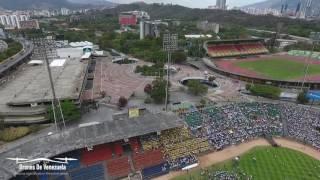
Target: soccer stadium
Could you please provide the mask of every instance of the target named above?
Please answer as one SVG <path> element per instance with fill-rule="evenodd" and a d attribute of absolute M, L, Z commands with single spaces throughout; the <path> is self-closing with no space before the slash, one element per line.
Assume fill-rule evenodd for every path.
<path fill-rule="evenodd" d="M 271 176 L 276 178 L 281 177 L 298 177 L 310 179 L 316 179 L 320 176 L 319 172 L 319 161 L 301 153 L 283 148 L 278 146 L 278 141 L 272 138 L 285 137 L 309 145 L 318 154 L 320 147 L 320 141 L 318 129 L 320 128 L 319 111 L 312 108 L 285 104 L 257 103 L 228 103 L 224 105 L 214 105 L 206 107 L 195 106 L 187 103 L 172 106 L 172 110 L 181 118 L 176 119 L 172 116 L 158 114 L 142 113 L 139 117 L 129 118 L 124 114 L 113 121 L 91 127 L 84 127 L 81 132 L 76 131 L 65 136 L 65 140 L 73 144 L 66 147 L 61 147 L 59 151 L 64 153 L 57 155 L 52 151 L 57 148 L 51 148 L 48 152 L 55 154 L 52 159 L 65 157 L 78 159 L 67 164 L 67 174 L 58 176 L 38 175 L 38 179 L 70 179 L 74 180 L 83 179 L 89 180 L 98 179 L 115 179 L 140 177 L 138 179 L 150 179 L 180 170 L 186 170 L 203 164 L 206 157 L 212 152 L 219 153 L 230 147 L 263 138 L 266 139 L 265 148 L 261 147 L 254 149 L 247 154 L 241 155 L 240 166 L 240 172 L 231 171 L 230 161 L 222 168 L 218 169 L 219 175 L 214 174 L 213 177 L 229 177 L 239 177 L 243 171 L 249 176 L 258 179 L 266 175 L 264 159 L 271 163 L 284 162 L 275 166 L 281 168 L 292 167 L 296 170 L 278 171 L 272 171 Z M 41 142 L 42 149 L 46 143 L 52 143 L 51 147 L 59 145 L 53 142 L 60 140 L 55 137 L 46 137 L 46 139 L 39 139 L 33 144 L 29 144 L 30 148 L 35 147 L 40 148 L 38 143 Z M 261 165 L 261 171 L 251 171 L 257 165 Z M 88 144 L 85 148 L 80 148 L 83 140 Z M 228 151 L 228 155 L 224 158 L 232 157 L 232 152 Z M 9 156 L 16 152 L 9 152 L 4 155 Z M 256 162 L 250 162 L 249 158 L 254 158 Z M 27 144 L 22 148 L 27 152 Z M 87 138 L 82 137 L 85 132 Z M 293 162 L 292 157 L 297 157 Z M 260 143 L 254 143 L 254 147 Z M 67 147 L 70 151 L 65 151 Z"/>
<path fill-rule="evenodd" d="M 319 89 L 320 70 L 319 54 L 313 53 L 309 61 L 308 57 L 310 56 L 311 52 L 305 51 L 291 51 L 287 53 L 275 54 L 270 54 L 263 44 L 263 40 L 237 40 L 215 41 L 209 41 L 204 44 L 207 54 L 211 59 L 205 59 L 204 63 L 213 70 L 219 73 L 230 77 L 249 82 L 264 83 L 286 86 L 297 86 L 305 79 L 306 85 L 312 89 Z M 308 72 L 307 72 L 306 77 L 304 77 L 307 64 L 309 64 Z"/>

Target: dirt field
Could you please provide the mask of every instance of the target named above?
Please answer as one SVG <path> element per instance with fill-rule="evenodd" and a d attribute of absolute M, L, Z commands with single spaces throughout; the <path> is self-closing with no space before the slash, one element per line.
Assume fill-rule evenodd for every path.
<path fill-rule="evenodd" d="M 244 153 L 257 146 L 270 146 L 270 145 L 266 140 L 262 139 L 257 139 L 236 146 L 232 146 L 223 150 L 224 151 L 215 152 L 199 157 L 200 165 L 200 166 L 192 170 L 196 170 L 196 169 L 208 167 L 215 164 L 231 159 Z M 280 146 L 292 149 L 306 154 L 316 159 L 320 160 L 320 152 L 308 146 L 289 140 L 282 138 L 276 138 L 275 140 Z M 156 178 L 154 179 L 159 180 L 167 180 L 185 173 L 188 173 L 185 171 L 178 171 L 176 172 L 172 172 L 166 175 Z"/>

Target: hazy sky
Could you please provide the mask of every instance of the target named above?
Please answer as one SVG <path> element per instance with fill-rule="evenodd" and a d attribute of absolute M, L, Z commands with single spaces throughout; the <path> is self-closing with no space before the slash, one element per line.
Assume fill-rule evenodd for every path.
<path fill-rule="evenodd" d="M 217 0 L 145 0 L 143 1 L 147 3 L 158 3 L 162 2 L 167 3 L 180 4 L 184 6 L 192 7 L 197 8 L 204 8 L 209 6 L 210 5 L 215 5 L 216 1 Z M 227 5 L 230 7 L 248 5 L 246 4 L 251 4 L 257 2 L 266 1 L 264 0 L 227 0 Z M 144 0 L 108 0 L 117 3 L 128 3 L 140 1 L 142 1 Z"/>

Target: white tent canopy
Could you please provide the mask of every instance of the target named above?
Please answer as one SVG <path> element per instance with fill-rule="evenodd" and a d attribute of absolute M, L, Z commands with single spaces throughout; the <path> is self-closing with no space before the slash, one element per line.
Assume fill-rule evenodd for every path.
<path fill-rule="evenodd" d="M 27 63 L 30 65 L 42 65 L 43 63 L 43 61 L 41 60 L 32 60 Z"/>
<path fill-rule="evenodd" d="M 93 47 L 93 43 L 86 41 L 83 41 L 79 42 L 72 42 L 68 44 L 72 47 L 88 47 L 92 48 Z"/>
<path fill-rule="evenodd" d="M 53 60 L 50 64 L 50 67 L 61 67 L 65 64 L 66 60 L 67 59 L 57 59 Z"/>

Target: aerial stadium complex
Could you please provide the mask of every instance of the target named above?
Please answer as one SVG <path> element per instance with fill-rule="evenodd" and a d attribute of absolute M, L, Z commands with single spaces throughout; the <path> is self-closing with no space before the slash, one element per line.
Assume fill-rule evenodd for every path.
<path fill-rule="evenodd" d="M 161 73 L 159 67 L 159 76 L 146 76 L 136 71 L 137 67 L 153 68 L 153 63 L 137 59 L 113 49 L 101 51 L 90 42 L 66 43 L 49 39 L 56 45 L 49 51 L 56 51 L 54 57 L 48 58 L 47 49 L 25 41 L 21 56 L 15 56 L 0 64 L 0 135 L 6 134 L 2 130 L 8 127 L 16 131 L 16 127 L 31 127 L 44 124 L 48 126 L 35 132 L 16 138 L 13 142 L 0 140 L 0 180 L 110 180 L 127 179 L 132 180 L 167 179 L 228 179 L 232 180 L 245 179 L 299 179 L 313 180 L 320 179 L 320 112 L 318 107 L 299 105 L 294 103 L 257 97 L 241 91 L 247 82 L 274 85 L 284 87 L 299 87 L 303 84 L 311 89 L 320 89 L 320 56 L 304 51 L 271 54 L 267 48 L 263 39 L 218 40 L 204 42 L 204 47 L 207 56 L 201 61 L 196 60 L 182 64 L 163 64 L 163 72 L 172 67 L 172 76 L 168 76 L 167 90 L 171 93 L 168 106 L 145 101 L 153 95 L 147 91 L 153 88 Z M 56 100 L 61 103 L 69 101 L 79 111 L 79 118 L 62 123 L 47 117 Z M 120 14 L 119 21 L 123 26 L 136 25 L 139 18 L 130 12 Z M 198 80 L 208 91 L 198 96 L 190 93 L 189 83 Z M 36 52 L 44 50 L 44 57 L 36 57 Z M 61 115 L 69 115 L 71 111 L 61 109 Z M 169 37 L 163 40 L 174 46 Z M 55 92 L 51 89 L 49 79 L 54 84 Z M 121 99 L 126 101 L 124 106 L 120 105 Z M 308 74 L 305 70 L 308 63 Z M 55 100 L 52 91 L 57 95 Z"/>
<path fill-rule="evenodd" d="M 320 86 L 320 64 L 317 56 L 312 56 L 309 61 L 308 57 L 311 52 L 295 52 L 274 54 L 270 54 L 264 44 L 263 40 L 255 39 L 252 40 L 237 40 L 215 41 L 209 41 L 204 44 L 208 56 L 212 59 L 209 59 L 204 60 L 206 65 L 216 72 L 233 78 L 252 83 L 272 84 L 277 86 L 296 87 L 300 85 L 305 80 L 305 86 L 310 87 L 310 89 L 318 89 Z M 308 72 L 305 77 L 306 64 L 309 64 Z"/>

